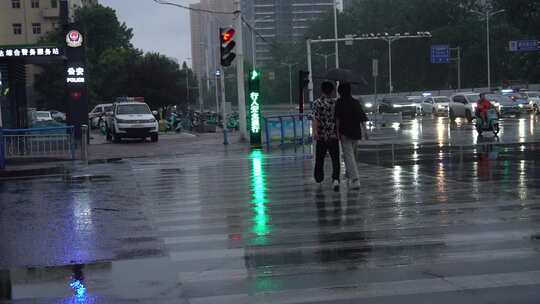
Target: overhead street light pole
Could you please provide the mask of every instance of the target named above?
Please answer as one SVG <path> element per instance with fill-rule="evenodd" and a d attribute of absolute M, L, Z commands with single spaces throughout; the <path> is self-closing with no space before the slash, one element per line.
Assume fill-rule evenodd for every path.
<path fill-rule="evenodd" d="M 426 31 L 427 32 L 418 32 L 414 34 L 407 33 L 390 35 L 388 33 L 380 34 L 381 33 L 375 34 L 361 34 L 363 35 L 334 39 L 324 39 L 308 40 L 306 41 L 308 65 L 309 76 L 310 84 L 308 85 L 309 97 L 310 101 L 314 101 L 313 83 L 312 56 L 312 52 L 311 48 L 313 44 L 323 43 L 346 42 L 356 41 L 379 40 L 383 40 L 389 42 L 389 82 L 390 92 L 393 92 L 392 74 L 392 70 L 391 61 L 392 63 L 391 45 L 394 41 L 402 39 L 419 39 L 430 38 L 432 37 L 431 33 Z"/>
<path fill-rule="evenodd" d="M 334 37 L 336 41 L 335 42 L 335 52 L 336 56 L 335 57 L 335 61 L 336 69 L 338 69 L 340 65 L 339 64 L 339 50 L 338 31 L 338 26 L 337 15 L 338 17 L 337 11 L 338 7 L 337 6 L 338 3 L 337 0 L 334 0 L 334 5 L 333 9 L 334 13 Z"/>
<path fill-rule="evenodd" d="M 487 10 L 483 12 L 472 10 L 470 12 L 474 13 L 486 19 L 486 31 L 487 51 L 487 62 L 488 90 L 491 90 L 491 62 L 490 41 L 490 18 L 498 14 L 504 13 L 506 10 L 502 9 L 502 10 L 495 11 L 491 11 Z"/>
<path fill-rule="evenodd" d="M 288 67 L 289 73 L 289 100 L 291 108 L 292 108 L 293 104 L 293 97 L 292 78 L 292 68 L 297 65 L 299 64 L 297 63 L 282 63 L 282 65 L 284 65 Z"/>
<path fill-rule="evenodd" d="M 315 55 L 319 56 L 324 57 L 325 63 L 325 70 L 327 73 L 328 69 L 328 58 L 335 55 L 335 53 L 329 54 L 324 54 L 316 53 L 313 55 Z"/>

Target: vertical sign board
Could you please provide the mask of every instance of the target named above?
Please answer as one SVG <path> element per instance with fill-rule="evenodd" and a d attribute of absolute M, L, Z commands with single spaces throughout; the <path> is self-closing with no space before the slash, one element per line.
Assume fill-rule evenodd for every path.
<path fill-rule="evenodd" d="M 450 63 L 450 50 L 449 45 L 433 45 L 431 48 L 431 63 L 434 64 L 446 64 Z"/>
<path fill-rule="evenodd" d="M 65 81 L 68 94 L 67 97 L 67 122 L 75 127 L 75 135 L 77 139 L 82 139 L 81 125 L 88 124 L 88 107 L 87 84 L 88 78 L 85 61 L 84 37 L 78 30 L 69 30 L 66 34 L 66 54 L 67 60 L 65 66 Z"/>
<path fill-rule="evenodd" d="M 258 70 L 251 70 L 249 74 L 249 83 L 248 90 L 249 88 L 248 105 L 248 123 L 250 134 L 250 142 L 252 146 L 262 146 L 262 136 L 261 125 L 262 121 L 261 112 L 261 100 L 260 81 L 261 75 Z"/>

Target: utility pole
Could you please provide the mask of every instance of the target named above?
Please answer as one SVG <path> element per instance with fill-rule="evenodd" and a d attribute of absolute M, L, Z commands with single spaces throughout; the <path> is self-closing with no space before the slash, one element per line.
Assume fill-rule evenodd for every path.
<path fill-rule="evenodd" d="M 308 70 L 309 74 L 308 76 L 309 80 L 308 87 L 308 98 L 309 98 L 308 102 L 310 102 L 314 101 L 314 89 L 313 78 L 312 59 L 311 50 L 312 40 L 308 39 L 306 42 L 307 52 L 307 56 Z"/>
<path fill-rule="evenodd" d="M 338 26 L 337 15 L 338 17 L 337 10 L 337 0 L 334 0 L 334 38 L 336 39 L 335 44 L 335 50 L 336 58 L 335 56 L 336 69 L 338 69 L 340 65 L 339 64 L 339 51 L 338 32 Z"/>
<path fill-rule="evenodd" d="M 503 13 L 507 10 L 504 10 L 504 9 L 496 11 L 490 11 L 488 8 L 487 10 L 483 12 L 472 10 L 469 11 L 478 15 L 486 20 L 486 33 L 487 39 L 486 37 L 487 45 L 487 57 L 488 89 L 491 90 L 491 62 L 490 41 L 490 18 L 498 14 Z"/>
<path fill-rule="evenodd" d="M 224 145 L 228 145 L 227 132 L 227 118 L 226 107 L 225 78 L 225 72 L 223 68 L 221 70 L 221 93 L 222 97 L 221 110 L 223 127 L 224 143 Z M 218 122 L 219 120 L 219 112 L 215 112 L 218 116 Z"/>
<path fill-rule="evenodd" d="M 239 114 L 239 118 L 240 140 L 247 140 L 247 123 L 246 108 L 245 87 L 244 64 L 243 36 L 243 26 L 241 8 L 241 4 L 240 0 L 235 0 L 236 8 L 236 34 L 238 38 L 236 39 L 237 43 L 236 63 L 237 71 L 238 104 Z"/>
<path fill-rule="evenodd" d="M 293 95 L 292 76 L 292 68 L 297 65 L 299 64 L 297 63 L 282 63 L 282 65 L 284 65 L 288 67 L 289 75 L 289 102 L 292 110 L 293 106 Z"/>
<path fill-rule="evenodd" d="M 457 86 L 459 91 L 461 88 L 461 47 L 457 47 L 455 48 L 450 48 L 451 51 L 456 51 L 457 53 L 457 57 L 455 58 L 451 58 L 452 61 L 456 61 L 457 63 Z"/>

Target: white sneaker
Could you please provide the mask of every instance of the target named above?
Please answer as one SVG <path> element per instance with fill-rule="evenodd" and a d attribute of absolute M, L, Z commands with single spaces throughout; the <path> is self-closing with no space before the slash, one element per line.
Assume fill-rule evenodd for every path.
<path fill-rule="evenodd" d="M 334 180 L 333 183 L 333 190 L 337 192 L 338 190 L 339 192 L 340 186 L 340 182 L 338 180 Z"/>
<path fill-rule="evenodd" d="M 358 180 L 353 181 L 350 185 L 351 189 L 355 189 L 356 190 L 360 189 L 360 181 Z"/>

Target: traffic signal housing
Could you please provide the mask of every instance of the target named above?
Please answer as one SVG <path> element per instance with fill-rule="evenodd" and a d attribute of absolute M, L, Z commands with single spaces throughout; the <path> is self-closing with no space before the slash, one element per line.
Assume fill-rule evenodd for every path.
<path fill-rule="evenodd" d="M 227 28 L 220 28 L 220 42 L 221 64 L 224 67 L 230 67 L 236 56 L 237 55 L 233 52 L 236 45 L 234 38 L 236 32 L 234 28 L 231 27 Z"/>

